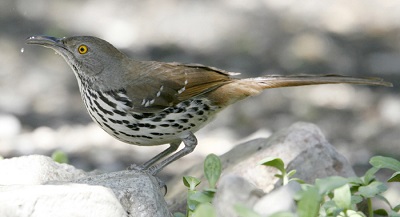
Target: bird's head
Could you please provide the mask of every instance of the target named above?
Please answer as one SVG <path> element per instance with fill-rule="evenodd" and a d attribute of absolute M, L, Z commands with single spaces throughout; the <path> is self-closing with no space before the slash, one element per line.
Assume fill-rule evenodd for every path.
<path fill-rule="evenodd" d="M 31 36 L 26 40 L 27 44 L 32 44 L 39 45 L 53 49 L 64 58 L 76 74 L 77 76 L 90 81 L 109 80 L 119 72 L 122 71 L 121 66 L 126 56 L 112 45 L 106 41 L 92 36 L 79 36 L 58 38 L 47 36 Z"/>

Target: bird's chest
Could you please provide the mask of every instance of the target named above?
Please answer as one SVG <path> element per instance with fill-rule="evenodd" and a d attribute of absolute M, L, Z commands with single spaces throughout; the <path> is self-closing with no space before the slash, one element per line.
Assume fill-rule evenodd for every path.
<path fill-rule="evenodd" d="M 82 91 L 82 98 L 87 109 L 93 120 L 104 130 L 108 133 L 121 141 L 137 145 L 145 145 L 147 146 L 165 144 L 181 140 L 178 137 L 186 131 L 195 132 L 209 122 L 212 118 L 221 108 L 213 105 L 206 98 L 194 98 L 156 112 L 143 112 L 139 113 L 134 111 L 131 100 L 122 92 L 115 92 L 112 94 L 87 89 L 86 91 Z"/>

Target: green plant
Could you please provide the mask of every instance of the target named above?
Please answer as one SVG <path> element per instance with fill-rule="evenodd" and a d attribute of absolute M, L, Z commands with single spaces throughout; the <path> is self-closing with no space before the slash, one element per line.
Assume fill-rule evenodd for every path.
<path fill-rule="evenodd" d="M 267 166 L 273 167 L 279 170 L 281 174 L 275 174 L 275 178 L 276 177 L 282 180 L 282 185 L 286 185 L 287 184 L 291 181 L 296 181 L 300 183 L 304 183 L 304 181 L 300 179 L 296 178 L 290 178 L 293 177 L 295 175 L 296 171 L 297 170 L 292 170 L 288 172 L 286 170 L 283 160 L 279 158 L 275 157 L 269 157 L 260 161 L 259 164 Z"/>
<path fill-rule="evenodd" d="M 204 162 L 204 173 L 209 185 L 208 187 L 200 191 L 195 188 L 200 184 L 200 180 L 194 177 L 188 176 L 183 176 L 183 181 L 184 185 L 188 188 L 187 199 L 187 204 L 186 217 L 212 217 L 216 216 L 215 210 L 211 203 L 213 198 L 216 191 L 216 184 L 221 174 L 222 170 L 221 163 L 219 157 L 214 154 L 209 154 L 206 158 Z M 186 216 L 181 213 L 175 213 L 174 216 L 177 217 Z"/>
<path fill-rule="evenodd" d="M 385 216 L 399 216 L 400 204 L 393 207 L 381 194 L 387 190 L 387 184 L 376 180 L 375 174 L 381 169 L 390 169 L 395 171 L 393 175 L 386 181 L 391 182 L 399 182 L 400 176 L 400 162 L 392 158 L 377 156 L 370 159 L 370 163 L 373 167 L 366 172 L 364 176 L 360 177 L 342 178 L 344 177 L 333 176 L 321 179 L 316 179 L 314 184 L 302 184 L 302 190 L 297 193 L 294 198 L 297 202 L 297 215 L 301 217 L 326 216 L 326 217 L 341 216 L 361 217 L 378 215 Z M 260 162 L 264 165 L 271 166 L 276 168 L 282 173 L 275 176 L 282 179 L 284 184 L 293 180 L 297 181 L 300 179 L 290 179 L 290 174 L 294 174 L 293 171 L 287 172 L 284 166 L 283 161 L 278 158 L 268 158 Z M 390 210 L 379 209 L 373 210 L 372 198 L 380 199 L 389 205 Z M 365 200 L 367 204 L 367 215 L 358 209 L 357 205 L 359 205 Z"/>
<path fill-rule="evenodd" d="M 66 153 L 62 151 L 58 150 L 57 150 L 52 153 L 51 157 L 55 162 L 62 163 L 68 163 L 68 157 Z"/>
<path fill-rule="evenodd" d="M 312 217 L 316 216 L 323 217 L 352 217 L 381 216 L 400 217 L 400 204 L 392 206 L 386 198 L 381 194 L 387 190 L 387 186 L 385 182 L 381 182 L 376 179 L 376 173 L 382 169 L 388 169 L 394 171 L 393 175 L 386 182 L 400 182 L 400 161 L 387 157 L 377 156 L 370 159 L 371 168 L 363 176 L 346 178 L 337 176 L 333 176 L 315 180 L 314 184 L 306 184 L 301 180 L 297 178 L 293 178 L 294 170 L 288 172 L 282 160 L 278 158 L 267 158 L 261 161 L 260 164 L 278 169 L 280 173 L 275 176 L 281 179 L 283 184 L 287 184 L 291 181 L 296 181 L 301 183 L 301 190 L 295 194 L 294 198 L 286 198 L 289 200 L 295 199 L 297 206 L 295 213 L 285 211 L 272 214 L 268 217 Z M 186 215 L 177 212 L 174 217 L 212 217 L 216 216 L 215 209 L 211 203 L 217 190 L 216 183 L 220 176 L 221 172 L 221 164 L 219 158 L 212 154 L 206 157 L 204 164 L 204 172 L 210 187 L 200 191 L 195 188 L 200 184 L 200 180 L 186 175 L 183 180 L 186 187 L 188 187 L 187 212 Z M 257 213 L 252 209 L 238 203 L 234 208 L 240 217 L 262 217 Z M 390 208 L 386 210 L 381 208 L 373 210 L 373 198 L 384 201 Z M 367 208 L 365 213 L 359 208 L 362 203 L 366 203 Z"/>

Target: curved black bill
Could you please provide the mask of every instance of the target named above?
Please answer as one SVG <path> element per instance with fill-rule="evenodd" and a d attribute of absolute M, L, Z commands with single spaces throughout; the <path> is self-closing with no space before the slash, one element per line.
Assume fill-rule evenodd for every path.
<path fill-rule="evenodd" d="M 26 41 L 27 44 L 34 44 L 46 46 L 53 46 L 62 45 L 61 40 L 62 39 L 49 36 L 32 36 L 26 39 Z"/>

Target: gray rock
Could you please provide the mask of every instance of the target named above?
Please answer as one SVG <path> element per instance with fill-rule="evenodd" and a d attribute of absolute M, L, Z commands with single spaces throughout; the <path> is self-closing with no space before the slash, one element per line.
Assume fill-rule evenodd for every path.
<path fill-rule="evenodd" d="M 233 217 L 238 216 L 235 211 L 236 210 L 229 208 L 234 206 L 240 204 L 249 207 L 253 207 L 258 200 L 265 194 L 254 185 L 245 179 L 239 176 L 235 175 L 227 175 L 222 177 L 219 184 L 218 190 L 216 193 L 213 203 L 216 208 L 217 215 L 223 217 Z"/>
<path fill-rule="evenodd" d="M 103 186 L 112 190 L 126 211 L 131 214 L 131 216 L 139 217 L 154 216 L 167 216 L 171 215 L 168 210 L 167 205 L 163 197 L 165 193 L 164 183 L 163 183 L 155 177 L 143 172 L 134 170 L 130 171 L 122 171 L 85 177 L 74 181 L 77 183 L 83 183 L 91 185 L 96 185 Z"/>
<path fill-rule="evenodd" d="M 349 177 L 354 175 L 354 172 L 346 159 L 336 151 L 332 145 L 331 146 L 317 126 L 307 123 L 297 123 L 284 130 L 279 131 L 267 139 L 257 139 L 238 145 L 230 151 L 221 156 L 223 171 L 221 180 L 224 180 L 224 176 L 233 175 L 241 177 L 251 183 L 257 188 L 267 193 L 280 185 L 277 178 L 273 176 L 279 172 L 276 169 L 260 165 L 258 162 L 268 157 L 278 157 L 282 159 L 288 167 L 288 170 L 297 169 L 296 177 L 303 179 L 308 183 L 312 183 L 317 178 L 321 178 L 334 175 Z M 171 184 L 181 182 L 181 174 L 167 184 L 170 188 L 166 198 L 170 205 L 170 210 L 183 212 L 185 208 L 185 194 L 186 190 L 183 185 Z M 202 164 L 198 164 L 182 174 L 193 176 L 199 178 L 203 182 L 197 187 L 200 189 L 206 187 L 207 183 L 203 175 L 203 171 Z M 225 210 L 229 209 L 229 205 L 236 202 L 231 200 L 228 204 L 214 203 L 226 208 Z M 232 187 L 230 191 L 235 192 L 237 188 Z M 251 195 L 245 195 L 242 197 L 251 197 Z M 224 190 L 226 193 L 230 190 Z M 242 201 L 238 199 L 238 202 Z"/>
<path fill-rule="evenodd" d="M 296 182 L 290 182 L 286 185 L 275 189 L 267 194 L 263 192 L 247 180 L 242 177 L 234 175 L 227 175 L 221 178 L 213 203 L 216 208 L 217 216 L 220 217 L 239 217 L 238 213 L 234 209 L 234 205 L 241 205 L 253 210 L 263 216 L 268 216 L 274 213 L 282 211 L 288 211 L 295 212 L 296 206 L 293 199 L 292 199 L 295 193 L 301 189 L 300 184 Z"/>
<path fill-rule="evenodd" d="M 56 163 L 50 158 L 43 156 L 27 156 L 23 157 L 1 160 L 0 163 L 0 171 L 2 171 L 0 178 L 0 216 L 14 217 L 27 216 L 94 216 L 98 217 L 121 216 L 158 216 L 162 217 L 171 215 L 168 210 L 159 181 L 155 177 L 139 171 L 124 171 L 106 174 L 93 175 L 75 168 L 69 165 Z"/>
<path fill-rule="evenodd" d="M 289 182 L 287 185 L 277 188 L 272 191 L 260 199 L 254 204 L 253 209 L 258 213 L 264 216 L 268 216 L 274 213 L 284 211 L 288 211 L 295 212 L 296 208 L 295 202 L 290 198 L 293 198 L 294 194 L 302 188 L 298 182 Z"/>

